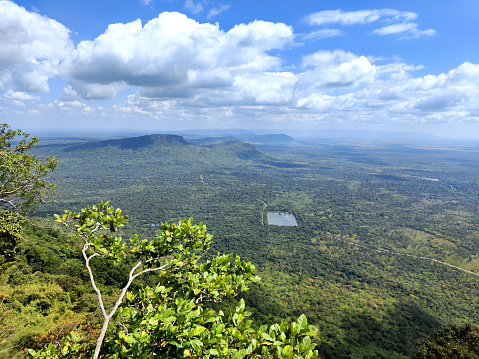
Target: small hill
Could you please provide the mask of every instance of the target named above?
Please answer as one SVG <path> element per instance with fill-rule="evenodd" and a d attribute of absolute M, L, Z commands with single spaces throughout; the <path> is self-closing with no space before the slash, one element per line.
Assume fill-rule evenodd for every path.
<path fill-rule="evenodd" d="M 265 166 L 270 166 L 280 168 L 292 168 L 303 167 L 305 165 L 291 162 L 282 161 L 272 155 L 266 154 L 251 144 L 236 140 L 232 141 L 224 142 L 210 147 L 225 153 L 227 153 L 241 160 L 246 161 L 250 161 L 254 164 Z"/>

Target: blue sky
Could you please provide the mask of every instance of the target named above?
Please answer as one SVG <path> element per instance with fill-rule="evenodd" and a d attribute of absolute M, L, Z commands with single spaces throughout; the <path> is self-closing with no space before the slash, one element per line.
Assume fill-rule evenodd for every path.
<path fill-rule="evenodd" d="M 442 136 L 479 138 L 479 2 L 475 0 L 414 0 L 259 1 L 187 0 L 60 1 L 56 0 L 18 1 L 0 0 L 0 121 L 30 131 L 50 129 L 63 130 L 127 129 L 154 132 L 201 128 L 320 129 L 347 129 L 427 132 Z"/>

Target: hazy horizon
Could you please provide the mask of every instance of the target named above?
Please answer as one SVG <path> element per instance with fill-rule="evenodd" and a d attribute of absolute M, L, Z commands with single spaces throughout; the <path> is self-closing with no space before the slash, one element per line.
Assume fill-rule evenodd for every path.
<path fill-rule="evenodd" d="M 81 129 L 67 131 L 50 129 L 26 131 L 30 136 L 39 138 L 40 146 L 53 144 L 57 141 L 61 143 L 73 141 L 96 141 L 165 134 L 183 136 L 187 141 L 193 139 L 231 137 L 247 142 L 255 142 L 254 136 L 271 135 L 288 135 L 295 141 L 304 142 L 322 140 L 339 142 L 343 141 L 362 142 L 393 142 L 416 145 L 454 145 L 472 147 L 479 146 L 478 138 L 467 138 L 443 137 L 426 133 L 399 132 L 389 131 L 345 130 L 332 129 L 314 130 L 285 129 L 281 130 L 269 129 L 213 129 L 203 129 L 169 130 L 163 131 L 127 129 L 123 130 L 101 129 Z"/>

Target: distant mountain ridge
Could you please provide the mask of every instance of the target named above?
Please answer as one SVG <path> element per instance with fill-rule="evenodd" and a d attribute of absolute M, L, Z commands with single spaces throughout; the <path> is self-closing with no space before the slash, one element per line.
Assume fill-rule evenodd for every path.
<path fill-rule="evenodd" d="M 155 145 L 165 145 L 169 146 L 182 145 L 190 145 L 182 136 L 166 134 L 154 134 L 152 135 L 148 135 L 136 137 L 131 137 L 120 139 L 115 139 L 98 141 L 79 144 L 69 145 L 70 150 L 76 150 L 100 148 L 110 146 L 122 149 L 138 149 Z"/>
<path fill-rule="evenodd" d="M 192 144 L 200 146 L 210 146 L 223 143 L 226 142 L 235 142 L 235 141 L 239 142 L 240 141 L 236 138 L 232 136 L 224 136 L 220 137 L 209 137 L 194 139 L 188 139 L 187 141 Z"/>

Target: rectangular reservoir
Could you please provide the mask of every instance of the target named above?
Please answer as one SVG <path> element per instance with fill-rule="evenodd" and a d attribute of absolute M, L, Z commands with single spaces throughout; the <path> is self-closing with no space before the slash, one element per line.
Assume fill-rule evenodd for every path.
<path fill-rule="evenodd" d="M 267 215 L 268 223 L 269 225 L 286 226 L 297 226 L 297 222 L 293 214 L 292 213 L 278 212 L 268 212 Z"/>

